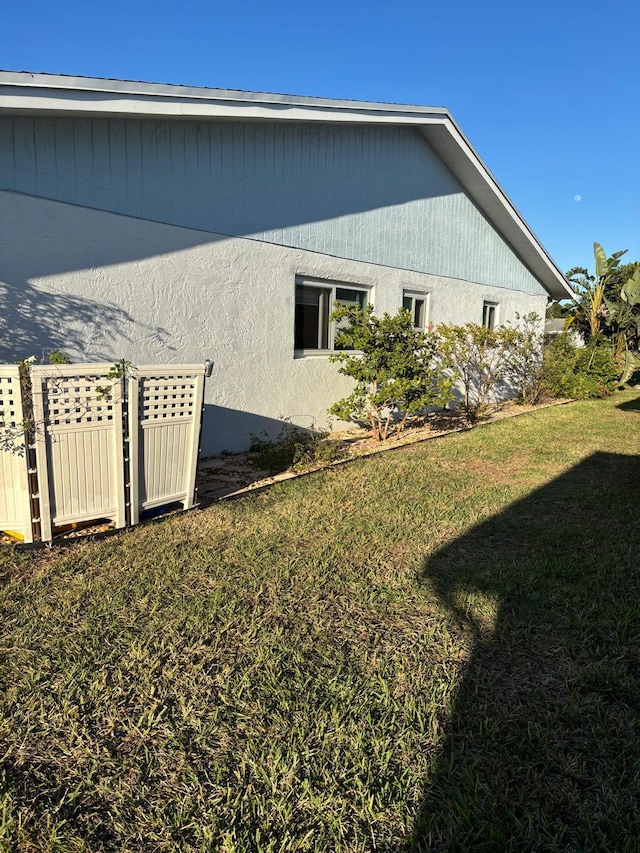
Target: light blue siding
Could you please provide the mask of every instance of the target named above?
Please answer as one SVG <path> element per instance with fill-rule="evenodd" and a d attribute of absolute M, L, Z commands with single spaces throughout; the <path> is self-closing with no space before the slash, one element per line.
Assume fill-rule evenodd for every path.
<path fill-rule="evenodd" d="M 248 237 L 342 257 L 520 290 L 534 294 L 546 292 L 465 193 L 461 186 L 415 128 L 318 125 L 299 123 L 144 121 L 130 119 L 0 118 L 0 187 L 131 216 L 228 235 Z"/>

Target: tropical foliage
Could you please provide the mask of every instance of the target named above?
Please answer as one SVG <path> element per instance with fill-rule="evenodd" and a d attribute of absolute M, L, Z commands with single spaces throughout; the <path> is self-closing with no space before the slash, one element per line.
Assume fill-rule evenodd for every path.
<path fill-rule="evenodd" d="M 568 309 L 567 327 L 579 331 L 587 343 L 591 342 L 609 345 L 619 366 L 620 381 L 624 383 L 628 381 L 636 369 L 640 367 L 639 349 L 640 343 L 640 262 L 621 265 L 621 258 L 628 250 L 620 250 L 608 257 L 599 243 L 594 243 L 595 275 L 591 275 L 586 268 L 576 267 L 568 271 L 567 278 L 572 284 L 576 293 L 575 301 Z"/>
<path fill-rule="evenodd" d="M 602 324 L 607 315 L 606 305 L 604 299 L 606 290 L 614 285 L 616 271 L 620 264 L 620 259 L 628 250 L 621 250 L 608 257 L 602 246 L 594 241 L 595 275 L 590 275 L 587 269 L 580 267 L 575 267 L 567 272 L 567 278 L 573 285 L 576 292 L 576 301 L 573 313 L 574 322 L 588 338 L 595 337 L 600 330 Z"/>
<path fill-rule="evenodd" d="M 640 361 L 638 354 L 640 347 L 640 264 L 621 287 L 617 297 L 604 297 L 607 313 L 604 322 L 613 337 L 615 354 L 620 358 L 624 353 L 624 370 L 620 380 L 623 384 L 630 379 L 635 369 L 640 368 Z"/>

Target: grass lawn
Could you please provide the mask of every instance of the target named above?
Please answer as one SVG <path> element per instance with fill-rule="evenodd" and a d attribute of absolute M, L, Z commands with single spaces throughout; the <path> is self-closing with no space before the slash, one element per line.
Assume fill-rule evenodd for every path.
<path fill-rule="evenodd" d="M 264 493 L 125 532 L 108 539 L 29 553 L 0 549 L 0 850 L 5 851 L 564 851 L 640 851 L 640 400 L 629 392 L 613 398 L 549 409 L 284 483 Z"/>

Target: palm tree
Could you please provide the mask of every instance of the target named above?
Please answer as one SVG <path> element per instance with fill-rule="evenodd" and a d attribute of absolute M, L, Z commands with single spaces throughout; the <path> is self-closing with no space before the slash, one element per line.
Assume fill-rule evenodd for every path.
<path fill-rule="evenodd" d="M 613 282 L 621 258 L 628 250 L 621 250 L 608 257 L 600 244 L 594 241 L 595 271 L 595 276 L 589 274 L 587 269 L 579 267 L 574 267 L 566 273 L 566 278 L 573 284 L 577 295 L 571 314 L 567 322 L 567 328 L 573 324 L 584 334 L 587 340 L 597 337 L 603 322 L 607 317 L 607 306 L 605 300 L 605 292 Z"/>

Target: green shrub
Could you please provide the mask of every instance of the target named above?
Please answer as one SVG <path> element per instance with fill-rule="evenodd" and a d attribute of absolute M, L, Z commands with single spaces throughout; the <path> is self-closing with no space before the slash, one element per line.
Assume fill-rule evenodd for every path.
<path fill-rule="evenodd" d="M 373 306 L 369 305 L 364 309 L 338 306 L 330 319 L 339 324 L 336 345 L 352 352 L 344 351 L 331 356 L 329 360 L 340 363 L 339 372 L 354 379 L 356 384 L 351 394 L 335 403 L 328 411 L 346 422 L 350 420 L 360 423 L 369 423 L 376 438 L 380 441 L 386 440 L 393 425 L 399 433 L 404 428 L 408 415 L 424 413 L 431 406 L 444 406 L 452 397 L 453 379 L 444 373 L 436 358 L 437 336 L 432 332 L 424 332 L 414 327 L 411 312 L 401 308 L 395 316 L 385 313 L 380 317 L 373 315 Z"/>
<path fill-rule="evenodd" d="M 610 395 L 617 385 L 620 371 L 614 360 L 610 346 L 595 341 L 584 347 L 576 347 L 566 333 L 558 336 L 544 351 L 542 370 L 542 384 L 547 393 L 553 396 L 580 399 L 598 398 Z"/>
<path fill-rule="evenodd" d="M 66 353 L 57 349 L 51 351 L 49 358 L 49 364 L 54 365 L 66 365 L 71 364 L 71 357 Z"/>
<path fill-rule="evenodd" d="M 326 432 L 299 427 L 287 421 L 276 438 L 272 440 L 267 433 L 263 432 L 262 436 L 252 435 L 250 451 L 255 454 L 253 462 L 257 468 L 266 470 L 273 474 L 292 469 L 300 471 L 318 464 L 328 464 L 345 457 L 340 441 L 330 440 Z"/>

